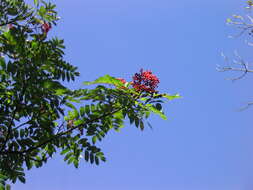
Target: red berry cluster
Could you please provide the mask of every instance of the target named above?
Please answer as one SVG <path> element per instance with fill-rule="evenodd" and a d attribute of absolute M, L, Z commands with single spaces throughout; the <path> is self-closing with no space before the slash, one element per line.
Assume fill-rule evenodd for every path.
<path fill-rule="evenodd" d="M 144 71 L 141 68 L 140 73 L 135 73 L 135 75 L 133 77 L 133 82 L 131 83 L 133 87 L 134 87 L 136 91 L 146 92 L 150 93 L 154 93 L 156 88 L 158 87 L 158 83 L 160 82 L 158 78 L 153 74 L 151 73 L 153 72 L 146 70 L 148 71 Z"/>
<path fill-rule="evenodd" d="M 51 24 L 49 23 L 43 22 L 45 23 L 41 25 L 42 32 L 47 34 L 51 28 Z"/>

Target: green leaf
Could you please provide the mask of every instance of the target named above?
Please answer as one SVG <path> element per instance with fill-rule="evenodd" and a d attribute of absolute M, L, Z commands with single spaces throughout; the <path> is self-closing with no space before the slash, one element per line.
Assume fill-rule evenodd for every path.
<path fill-rule="evenodd" d="M 94 156 L 92 152 L 90 154 L 90 163 L 93 164 L 94 162 Z"/>
<path fill-rule="evenodd" d="M 33 165 L 31 161 L 28 159 L 25 160 L 27 168 L 29 171 L 31 169 Z"/>
<path fill-rule="evenodd" d="M 145 118 L 147 119 L 150 115 L 150 111 L 146 111 L 145 114 Z"/>
<path fill-rule="evenodd" d="M 92 112 L 95 112 L 96 110 L 96 106 L 93 104 L 91 104 L 90 107 Z"/>
<path fill-rule="evenodd" d="M 76 169 L 77 167 L 78 169 L 79 163 L 79 162 L 76 158 L 75 160 L 74 158 L 73 163 Z"/>
<path fill-rule="evenodd" d="M 70 152 L 65 156 L 64 161 L 67 161 L 69 158 L 70 160 L 70 158 L 73 154 L 73 152 Z"/>
<path fill-rule="evenodd" d="M 98 165 L 99 165 L 99 159 L 96 155 L 95 157 L 95 164 Z"/>
<path fill-rule="evenodd" d="M 88 163 L 89 157 L 89 153 L 86 149 L 85 154 L 85 159 Z"/>
<path fill-rule="evenodd" d="M 106 159 L 103 155 L 102 157 L 99 158 L 104 162 L 106 161 Z"/>
<path fill-rule="evenodd" d="M 80 110 L 80 116 L 83 117 L 84 117 L 85 113 L 85 107 L 81 107 Z"/>
<path fill-rule="evenodd" d="M 23 183 L 27 182 L 26 181 L 24 177 L 22 176 L 18 176 L 18 179 Z"/>
<path fill-rule="evenodd" d="M 89 105 L 85 105 L 85 111 L 88 116 L 90 113 L 90 109 Z"/>
<path fill-rule="evenodd" d="M 39 15 L 42 17 L 44 17 L 47 11 L 45 7 L 43 6 L 41 6 L 39 10 Z"/>
<path fill-rule="evenodd" d="M 144 130 L 144 125 L 142 119 L 140 122 L 140 129 L 143 130 Z"/>
<path fill-rule="evenodd" d="M 87 146 L 87 138 L 83 138 L 79 140 L 78 143 L 82 145 L 83 147 Z"/>
<path fill-rule="evenodd" d="M 166 114 L 165 116 L 164 113 L 157 109 L 151 104 L 147 104 L 146 106 L 145 104 L 145 107 L 154 113 L 160 116 L 162 119 L 167 120 Z"/>
<path fill-rule="evenodd" d="M 36 6 L 38 6 L 38 0 L 34 0 L 35 7 Z"/>
<path fill-rule="evenodd" d="M 97 136 L 93 136 L 92 139 L 92 143 L 95 144 L 97 140 Z"/>
<path fill-rule="evenodd" d="M 5 190 L 11 190 L 11 187 L 8 183 L 5 188 Z"/>
<path fill-rule="evenodd" d="M 7 11 L 9 12 L 7 13 L 13 16 L 16 16 L 18 13 L 16 8 L 9 8 Z"/>
<path fill-rule="evenodd" d="M 83 120 L 79 119 L 80 120 L 75 120 L 73 124 L 74 124 L 74 126 L 82 125 L 84 122 Z"/>
<path fill-rule="evenodd" d="M 167 98 L 165 99 L 172 100 L 177 98 L 181 98 L 182 97 L 178 94 L 172 95 L 167 94 L 163 94 L 162 97 Z"/>
<path fill-rule="evenodd" d="M 54 93 L 61 93 L 65 90 L 66 92 L 67 88 L 63 86 L 60 82 L 56 81 L 47 80 L 43 82 L 44 89 L 45 88 L 49 89 L 51 90 L 56 92 Z"/>
<path fill-rule="evenodd" d="M 67 81 L 70 81 L 70 76 L 69 72 L 66 72 Z"/>
<path fill-rule="evenodd" d="M 135 125 L 138 129 L 139 124 L 139 120 L 140 122 L 139 118 L 136 117 L 134 120 L 135 121 Z"/>
<path fill-rule="evenodd" d="M 99 78 L 94 81 L 89 82 L 85 82 L 82 84 L 86 85 L 99 84 L 110 84 L 115 86 L 120 87 L 122 86 L 123 88 L 124 84 L 122 82 L 114 77 L 112 77 L 109 75 L 104 75 L 104 76 Z"/>
<path fill-rule="evenodd" d="M 5 190 L 5 186 L 4 185 L 0 183 L 0 190 Z"/>
<path fill-rule="evenodd" d="M 63 150 L 62 150 L 60 154 L 63 155 L 70 151 L 70 150 L 71 149 L 67 148 Z"/>
<path fill-rule="evenodd" d="M 7 180 L 8 178 L 8 177 L 0 173 L 0 180 Z"/>
<path fill-rule="evenodd" d="M 55 95 L 59 95 L 60 96 L 66 94 L 66 92 L 69 90 L 62 88 L 58 88 L 60 89 L 55 89 Z"/>
<path fill-rule="evenodd" d="M 130 125 L 131 124 L 134 122 L 134 118 L 133 115 L 129 114 L 128 116 L 130 121 Z"/>
<path fill-rule="evenodd" d="M 4 58 L 0 56 L 0 65 L 3 70 L 6 70 L 6 64 Z"/>
<path fill-rule="evenodd" d="M 67 118 L 68 116 L 68 120 L 72 120 L 77 118 L 79 115 L 78 111 L 76 110 L 72 110 L 74 111 L 69 111 L 68 114 Z"/>

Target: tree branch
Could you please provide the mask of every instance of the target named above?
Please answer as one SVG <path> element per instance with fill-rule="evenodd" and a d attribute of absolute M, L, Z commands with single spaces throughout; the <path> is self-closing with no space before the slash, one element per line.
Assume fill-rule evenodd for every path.
<path fill-rule="evenodd" d="M 219 65 L 217 65 L 216 69 L 218 69 L 216 70 L 220 72 L 233 71 L 238 72 L 242 72 L 242 74 L 237 77 L 233 78 L 229 78 L 229 80 L 235 81 L 241 79 L 247 75 L 247 73 L 253 73 L 253 70 L 249 68 L 249 64 L 246 62 L 235 52 L 235 55 L 237 59 L 232 61 L 232 64 L 241 66 L 238 68 L 239 67 L 228 66 L 222 67 Z M 225 61 L 229 63 L 230 62 L 228 58 L 222 54 L 222 55 L 225 59 Z"/>
<path fill-rule="evenodd" d="M 21 154 L 28 153 L 47 144 L 57 138 L 67 134 L 73 131 L 74 130 L 79 128 L 83 126 L 94 122 L 103 118 L 114 114 L 125 108 L 123 108 L 121 107 L 111 112 L 105 113 L 99 117 L 92 119 L 88 121 L 84 124 L 81 124 L 71 128 L 64 132 L 59 133 L 43 142 L 35 146 L 34 146 L 22 151 L 0 151 L 0 155 L 9 154 Z"/>

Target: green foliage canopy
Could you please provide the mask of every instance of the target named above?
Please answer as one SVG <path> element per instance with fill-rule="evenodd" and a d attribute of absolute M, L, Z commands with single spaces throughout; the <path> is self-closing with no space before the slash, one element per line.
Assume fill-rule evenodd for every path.
<path fill-rule="evenodd" d="M 63 81 L 74 81 L 79 74 L 77 68 L 64 60 L 64 41 L 57 38 L 49 38 L 48 33 L 52 27 L 56 25 L 58 18 L 55 5 L 44 1 L 34 0 L 33 5 L 28 5 L 22 0 L 0 0 L 0 7 L 0 123 L 0 180 L 1 188 L 5 188 L 6 179 L 14 183 L 18 179 L 25 184 L 25 169 L 30 169 L 34 167 L 40 167 L 59 150 L 67 163 L 77 167 L 82 157 L 88 162 L 98 164 L 106 159 L 100 148 L 96 146 L 96 142 L 102 140 L 110 130 L 118 130 L 123 127 L 126 118 L 139 129 L 144 130 L 145 121 L 152 112 L 166 119 L 162 109 L 163 98 L 170 100 L 180 97 L 176 95 L 160 94 L 156 91 L 152 93 L 138 90 L 132 87 L 130 83 L 124 83 L 116 78 L 106 75 L 92 82 L 85 82 L 84 85 L 95 85 L 95 87 L 72 90 L 63 85 Z"/>

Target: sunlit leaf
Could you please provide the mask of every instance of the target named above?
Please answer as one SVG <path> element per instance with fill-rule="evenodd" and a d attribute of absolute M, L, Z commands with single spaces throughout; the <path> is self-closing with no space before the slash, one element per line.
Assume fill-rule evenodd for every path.
<path fill-rule="evenodd" d="M 87 82 L 82 83 L 86 85 L 99 84 L 109 84 L 119 87 L 124 86 L 124 84 L 119 80 L 114 77 L 112 77 L 109 75 L 104 75 L 104 76 L 99 78 L 94 81 L 88 82 Z"/>
<path fill-rule="evenodd" d="M 178 94 L 171 95 L 167 94 L 163 94 L 162 97 L 167 98 L 165 99 L 172 100 L 177 98 L 181 98 L 182 97 Z"/>

